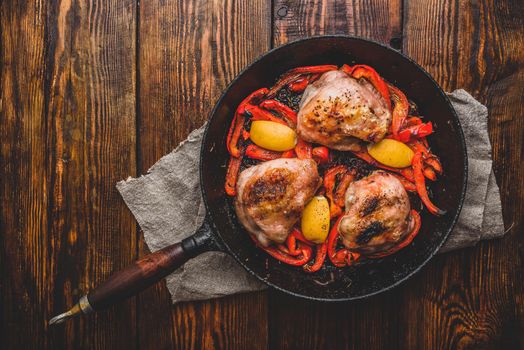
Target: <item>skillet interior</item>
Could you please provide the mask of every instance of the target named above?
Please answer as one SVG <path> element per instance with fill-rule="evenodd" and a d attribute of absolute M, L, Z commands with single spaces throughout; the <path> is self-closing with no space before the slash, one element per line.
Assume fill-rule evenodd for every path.
<path fill-rule="evenodd" d="M 464 196 L 467 172 L 467 160 L 464 139 L 456 114 L 442 91 L 430 76 L 414 62 L 392 49 L 367 40 L 342 36 L 325 36 L 301 40 L 270 51 L 248 67 L 233 81 L 217 104 L 211 116 L 205 137 L 201 157 L 201 179 L 204 197 L 214 230 L 231 254 L 249 271 L 269 285 L 291 294 L 306 298 L 325 300 L 348 300 L 362 298 L 386 290 L 403 281 L 417 271 L 433 256 L 449 234 L 459 214 Z M 341 269 L 327 268 L 313 274 L 305 273 L 299 268 L 281 264 L 256 248 L 237 219 L 230 201 L 223 190 L 227 162 L 229 157 L 225 145 L 226 136 L 235 109 L 242 99 L 255 89 L 271 86 L 280 74 L 293 67 L 320 64 L 344 64 L 364 63 L 374 67 L 383 77 L 397 86 L 418 105 L 420 114 L 435 124 L 437 132 L 428 139 L 435 153 L 440 156 L 445 173 L 432 188 L 436 204 L 448 211 L 443 217 L 435 217 L 424 210 L 421 214 L 423 221 L 421 231 L 413 243 L 397 254 L 359 266 Z M 329 284 L 319 285 L 332 280 Z"/>

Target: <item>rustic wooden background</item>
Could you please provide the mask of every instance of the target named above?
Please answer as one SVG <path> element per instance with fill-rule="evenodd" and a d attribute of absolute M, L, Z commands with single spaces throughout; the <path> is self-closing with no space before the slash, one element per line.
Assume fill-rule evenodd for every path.
<path fill-rule="evenodd" d="M 0 348 L 5 349 L 126 349 L 203 348 L 290 349 L 294 348 L 437 349 L 524 349 L 524 100 L 524 8 L 522 0 L 339 0 L 335 1 L 263 0 L 38 0 L 32 1 L 0 0 L 1 45 L 0 154 Z M 115 189 L 115 181 L 145 172 L 157 159 L 174 148 L 192 130 L 203 123 L 222 90 L 244 66 L 269 49 L 304 36 L 333 33 L 357 35 L 378 40 L 404 52 L 426 68 L 447 91 L 463 87 L 489 107 L 495 169 L 502 196 L 507 234 L 506 238 L 437 257 L 413 279 L 394 290 L 359 303 L 329 305 L 303 301 L 271 291 L 228 297 L 220 300 L 186 303 L 172 307 L 163 282 L 133 299 L 106 312 L 49 329 L 46 320 L 74 303 L 84 292 L 147 251 L 136 223 Z"/>

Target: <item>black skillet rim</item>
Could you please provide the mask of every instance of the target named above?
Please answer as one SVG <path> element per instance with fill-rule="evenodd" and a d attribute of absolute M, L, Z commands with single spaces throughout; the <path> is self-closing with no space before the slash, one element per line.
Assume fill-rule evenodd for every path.
<path fill-rule="evenodd" d="M 428 72 L 412 59 L 404 54 L 390 47 L 376 41 L 360 37 L 344 35 L 318 35 L 296 40 L 274 48 L 268 51 L 257 58 L 242 70 L 228 85 L 216 103 L 207 122 L 203 136 L 203 140 L 200 153 L 199 176 L 203 199 L 209 219 L 209 223 L 214 237 L 218 238 L 220 245 L 224 246 L 228 254 L 232 255 L 237 262 L 247 271 L 261 282 L 286 294 L 308 300 L 328 302 L 341 302 L 365 299 L 392 289 L 409 279 L 423 268 L 436 254 L 447 239 L 457 222 L 463 205 L 467 187 L 468 169 L 468 165 L 467 150 L 463 130 L 459 119 L 447 96 L 439 85 Z M 433 252 L 416 268 L 394 283 L 379 290 L 366 294 L 354 297 L 340 298 L 330 298 L 314 297 L 293 292 L 274 284 L 258 275 L 247 266 L 244 263 L 228 245 L 218 232 L 210 213 L 203 177 L 203 159 L 205 151 L 203 146 L 207 136 L 212 119 L 226 94 L 242 75 L 247 71 L 255 64 L 264 58 L 285 47 L 294 46 L 306 41 L 326 38 L 347 39 L 368 42 L 390 51 L 400 56 L 411 63 L 430 79 L 439 93 L 445 100 L 458 127 L 457 131 L 460 140 L 464 161 L 462 191 L 460 195 L 458 208 L 447 231 L 442 235 L 440 243 L 438 243 Z"/>

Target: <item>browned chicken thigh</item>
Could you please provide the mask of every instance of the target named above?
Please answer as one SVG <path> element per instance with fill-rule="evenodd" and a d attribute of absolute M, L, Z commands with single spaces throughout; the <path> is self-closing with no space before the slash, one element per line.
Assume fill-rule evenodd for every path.
<path fill-rule="evenodd" d="M 307 141 L 324 145 L 334 149 L 345 151 L 350 150 L 358 150 L 358 142 L 362 140 L 372 142 L 377 142 L 383 139 L 390 125 L 392 116 L 385 101 L 378 91 L 365 79 L 356 80 L 344 72 L 335 70 L 325 73 L 316 81 L 308 86 L 303 94 L 298 115 L 297 131 L 300 137 Z"/>
<path fill-rule="evenodd" d="M 413 224 L 410 218 L 410 203 L 408 195 L 402 184 L 394 175 L 381 171 L 376 171 L 366 177 L 351 183 L 346 192 L 345 199 L 346 212 L 339 225 L 339 231 L 343 243 L 348 249 L 365 254 L 372 254 L 386 250 L 403 241 L 411 230 Z"/>
<path fill-rule="evenodd" d="M 239 176 L 237 186 L 237 195 L 235 199 L 235 207 L 238 218 L 247 230 L 254 235 L 262 245 L 267 246 L 272 242 L 280 243 L 284 242 L 291 230 L 300 217 L 306 203 L 312 198 L 322 182 L 318 172 L 316 163 L 310 159 L 288 159 L 282 158 L 265 162 L 242 171 Z"/>

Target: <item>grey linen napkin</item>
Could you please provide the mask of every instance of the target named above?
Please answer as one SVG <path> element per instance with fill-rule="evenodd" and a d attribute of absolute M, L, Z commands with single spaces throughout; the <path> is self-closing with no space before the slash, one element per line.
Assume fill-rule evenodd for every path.
<path fill-rule="evenodd" d="M 198 165 L 200 148 L 204 127 L 193 131 L 175 150 L 163 157 L 149 169 L 147 174 L 138 178 L 130 178 L 117 184 L 117 188 L 143 230 L 146 243 L 153 252 L 181 240 L 195 232 L 205 217 L 205 210 L 199 186 Z M 467 195 L 458 223 L 440 252 L 443 252 L 474 245 L 480 240 L 498 237 L 504 234 L 499 190 L 492 170 L 491 147 L 487 130 L 488 113 L 486 108 L 464 90 L 457 90 L 448 95 L 462 123 L 467 143 L 469 166 Z M 260 290 L 264 288 L 263 284 L 254 279 L 227 254 L 219 252 L 207 252 L 187 262 L 183 267 L 167 277 L 167 287 L 172 297 L 173 303 L 183 301 L 209 299 L 237 293 Z"/>

